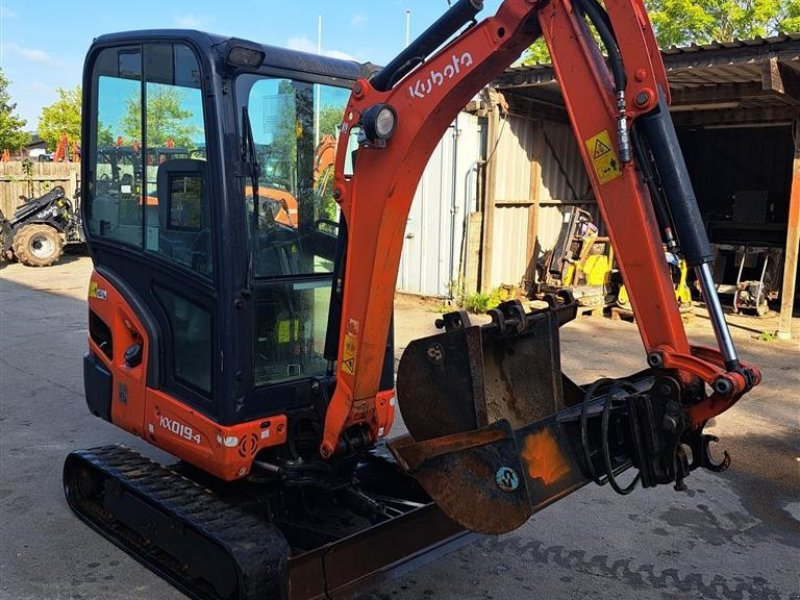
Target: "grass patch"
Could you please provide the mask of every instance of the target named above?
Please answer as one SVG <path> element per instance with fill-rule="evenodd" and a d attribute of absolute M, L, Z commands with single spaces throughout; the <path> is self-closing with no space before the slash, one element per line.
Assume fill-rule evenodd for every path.
<path fill-rule="evenodd" d="M 778 339 L 775 333 L 767 331 L 762 331 L 759 335 L 757 339 L 760 341 L 768 343 L 774 342 Z"/>

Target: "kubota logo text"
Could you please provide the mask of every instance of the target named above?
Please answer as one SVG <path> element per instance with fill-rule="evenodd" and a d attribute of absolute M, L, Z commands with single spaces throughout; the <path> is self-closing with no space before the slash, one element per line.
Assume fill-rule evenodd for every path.
<path fill-rule="evenodd" d="M 445 80 L 450 80 L 460 73 L 462 69 L 469 68 L 474 62 L 470 52 L 465 52 L 459 57 L 454 54 L 451 57 L 451 62 L 446 65 L 441 71 L 430 69 L 426 78 L 418 79 L 414 85 L 409 85 L 408 89 L 410 97 L 415 98 L 423 98 L 430 94 L 434 87 L 440 87 L 444 84 Z"/>

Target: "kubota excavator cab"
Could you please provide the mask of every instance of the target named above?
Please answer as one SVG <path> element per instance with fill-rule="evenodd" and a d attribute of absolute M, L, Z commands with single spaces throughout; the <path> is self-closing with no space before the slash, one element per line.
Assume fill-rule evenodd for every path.
<path fill-rule="evenodd" d="M 351 439 L 352 449 L 325 461 L 318 450 L 338 344 L 341 264 L 347 237 L 329 186 L 316 184 L 315 173 L 330 174 L 315 161 L 315 148 L 334 139 L 355 78 L 370 75 L 363 65 L 189 31 L 143 31 L 102 36 L 94 41 L 85 63 L 83 133 L 84 218 L 94 267 L 89 290 L 89 350 L 83 362 L 87 405 L 92 412 L 184 461 L 179 474 L 151 463 L 129 450 L 116 447 L 72 453 L 65 464 L 65 486 L 70 504 L 80 517 L 194 597 L 320 597 L 462 532 L 436 508 L 419 486 L 379 450 L 366 455 L 365 440 Z M 354 547 L 366 540 L 390 549 L 353 560 Z M 383 389 L 393 389 L 391 338 L 386 350 Z M 384 397 L 381 431 L 391 429 L 393 403 Z M 288 223 L 282 193 L 296 198 L 296 212 Z M 202 483 L 187 486 L 189 472 Z M 260 546 L 247 542 L 258 534 Z M 220 494 L 209 498 L 209 486 Z"/>
<path fill-rule="evenodd" d="M 93 286 L 108 293 L 91 297 L 93 349 L 85 367 L 94 380 L 106 382 L 117 364 L 126 368 L 126 403 L 120 407 L 113 400 L 121 390 L 90 385 L 95 412 L 171 451 L 181 443 L 181 457 L 226 480 L 240 477 L 254 455 L 287 439 L 285 432 L 266 428 L 251 445 L 246 436 L 237 436 L 236 447 L 220 452 L 209 451 L 217 435 L 197 430 L 192 414 L 226 427 L 307 411 L 307 419 L 290 418 L 291 426 L 315 428 L 313 404 L 321 399 L 336 351 L 325 353 L 329 319 L 337 317 L 331 306 L 340 229 L 329 221 L 331 199 L 315 193 L 314 150 L 323 136 L 335 134 L 354 79 L 367 74 L 358 63 L 305 55 L 281 50 L 195 32 L 153 31 L 99 37 L 86 62 L 87 115 L 84 135 L 85 219 L 96 269 Z M 297 196 L 298 220 L 292 227 L 277 218 L 282 208 L 273 191 L 282 189 Z M 192 434 L 177 442 L 166 423 L 183 422 Z M 113 160 L 123 149 L 140 157 L 138 161 Z M 113 334 L 118 313 L 123 322 L 123 340 Z M 109 154 L 110 141 L 122 144 Z M 128 180 L 128 186 L 107 184 Z"/>

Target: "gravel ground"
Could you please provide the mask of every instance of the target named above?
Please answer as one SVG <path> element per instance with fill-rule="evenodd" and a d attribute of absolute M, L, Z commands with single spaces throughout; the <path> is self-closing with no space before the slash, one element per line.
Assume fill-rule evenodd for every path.
<path fill-rule="evenodd" d="M 668 486 L 620 497 L 605 487 L 590 486 L 543 511 L 515 532 L 497 537 L 480 537 L 442 557 L 361 590 L 360 600 L 409 600 L 423 598 L 662 598 L 767 599 L 800 600 L 800 343 L 759 341 L 758 334 L 765 320 L 734 318 L 733 334 L 743 357 L 762 368 L 765 381 L 710 427 L 733 456 L 732 467 L 724 473 L 696 472 L 687 480 L 689 491 L 680 494 Z M 181 594 L 78 521 L 66 506 L 59 477 L 64 456 L 72 449 L 121 442 L 158 458 L 160 453 L 88 413 L 83 397 L 81 360 L 86 340 L 86 288 L 91 265 L 86 257 L 69 256 L 56 267 L 41 270 L 0 263 L 0 589 L 0 598 L 19 600 L 182 598 Z M 624 376 L 644 367 L 643 353 L 634 325 L 604 319 L 582 319 L 564 326 L 561 332 L 564 371 L 581 383 L 603 376 Z M 415 298 L 401 297 L 396 303 L 397 356 L 411 339 L 433 333 L 434 307 Z M 707 319 L 697 316 L 689 327 L 693 340 L 711 345 L 714 341 Z"/>

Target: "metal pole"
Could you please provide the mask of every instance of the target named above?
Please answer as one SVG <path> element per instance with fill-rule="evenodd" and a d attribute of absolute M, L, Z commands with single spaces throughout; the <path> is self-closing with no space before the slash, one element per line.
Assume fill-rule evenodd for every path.
<path fill-rule="evenodd" d="M 405 47 L 408 47 L 410 40 L 410 26 L 411 10 L 407 8 L 405 12 L 406 16 L 406 24 L 405 43 Z"/>
<path fill-rule="evenodd" d="M 708 311 L 709 315 L 719 347 L 725 362 L 726 369 L 730 371 L 739 368 L 739 360 L 724 315 L 716 290 L 709 264 L 705 262 L 694 268 L 696 273 Z"/>

